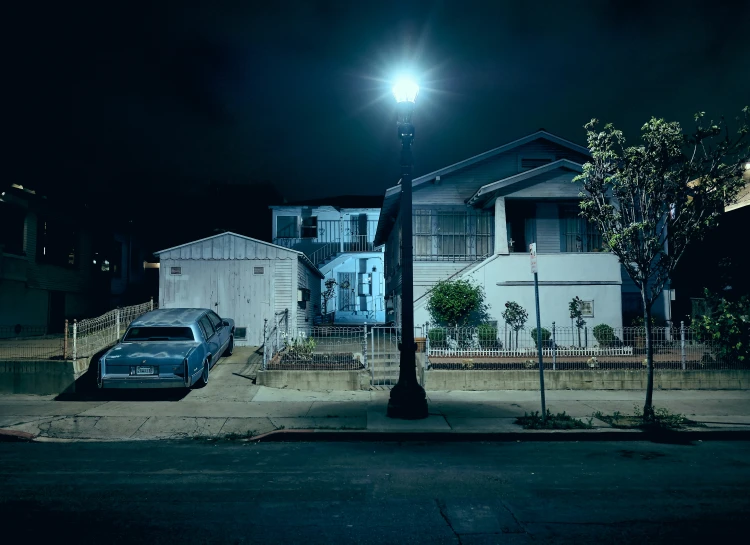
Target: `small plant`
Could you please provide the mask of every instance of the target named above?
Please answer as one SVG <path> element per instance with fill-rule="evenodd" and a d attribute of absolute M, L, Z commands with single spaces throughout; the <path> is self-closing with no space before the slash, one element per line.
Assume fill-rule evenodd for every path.
<path fill-rule="evenodd" d="M 549 341 L 551 337 L 551 332 L 545 328 L 541 328 L 542 346 L 543 347 L 549 346 Z M 538 335 L 537 328 L 531 329 L 531 335 L 533 339 L 535 345 L 538 349 Z"/>
<path fill-rule="evenodd" d="M 517 303 L 513 301 L 505 302 L 505 310 L 502 314 L 503 319 L 511 328 L 515 332 L 516 348 L 518 348 L 518 332 L 525 324 L 528 319 L 528 314 L 526 310 Z"/>
<path fill-rule="evenodd" d="M 296 338 L 289 342 L 288 338 L 284 338 L 284 342 L 286 353 L 290 355 L 292 359 L 299 360 L 311 360 L 316 344 L 315 340 L 312 338 Z"/>
<path fill-rule="evenodd" d="M 593 328 L 593 334 L 595 338 L 601 347 L 607 347 L 612 346 L 615 342 L 615 338 L 614 331 L 612 327 L 606 324 L 599 324 Z"/>
<path fill-rule="evenodd" d="M 478 340 L 482 348 L 494 348 L 497 344 L 497 328 L 488 324 L 482 324 L 477 327 Z"/>
<path fill-rule="evenodd" d="M 582 318 L 583 310 L 583 300 L 576 296 L 571 301 L 569 304 L 569 313 L 573 326 L 578 329 L 578 337 L 579 347 L 582 346 L 581 337 L 581 329 L 586 325 L 586 321 Z"/>
<path fill-rule="evenodd" d="M 645 420 L 641 408 L 636 405 L 634 407 L 633 416 L 623 415 L 617 410 L 611 415 L 606 415 L 598 411 L 593 414 L 594 417 L 607 423 L 614 428 L 627 429 L 641 429 L 645 431 L 672 431 L 682 429 L 686 427 L 700 427 L 704 424 L 688 419 L 683 414 L 673 413 L 664 408 L 654 408 L 653 420 Z"/>
<path fill-rule="evenodd" d="M 530 414 L 524 413 L 524 416 L 516 419 L 515 423 L 521 425 L 525 429 L 591 429 L 593 426 L 593 419 L 589 419 L 585 422 L 570 416 L 564 412 L 553 415 L 548 408 L 545 417 L 541 417 L 538 410 Z"/>
<path fill-rule="evenodd" d="M 446 332 L 444 328 L 433 328 L 428 331 L 428 336 L 429 340 L 432 345 L 443 346 L 446 341 Z"/>

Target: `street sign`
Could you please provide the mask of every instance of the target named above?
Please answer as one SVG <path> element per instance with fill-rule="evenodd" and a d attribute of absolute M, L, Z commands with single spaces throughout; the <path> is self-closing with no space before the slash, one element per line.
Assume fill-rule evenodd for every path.
<path fill-rule="evenodd" d="M 530 255 L 531 259 L 531 272 L 533 273 L 537 273 L 538 271 L 537 260 L 536 247 L 536 243 L 531 243 L 529 246 Z"/>

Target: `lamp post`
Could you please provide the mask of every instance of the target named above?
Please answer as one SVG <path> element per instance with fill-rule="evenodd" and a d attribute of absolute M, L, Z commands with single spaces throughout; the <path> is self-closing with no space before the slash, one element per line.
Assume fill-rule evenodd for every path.
<path fill-rule="evenodd" d="M 428 416 L 427 402 L 424 389 L 418 383 L 416 373 L 416 345 L 414 337 L 413 277 L 412 196 L 412 156 L 411 147 L 414 136 L 414 127 L 411 120 L 419 87 L 413 80 L 403 79 L 396 82 L 392 90 L 398 104 L 398 136 L 402 141 L 401 160 L 401 197 L 400 201 L 402 240 L 401 253 L 401 270 L 402 274 L 401 289 L 402 311 L 399 380 L 391 391 L 387 412 L 388 417 L 406 419 L 422 419 Z"/>

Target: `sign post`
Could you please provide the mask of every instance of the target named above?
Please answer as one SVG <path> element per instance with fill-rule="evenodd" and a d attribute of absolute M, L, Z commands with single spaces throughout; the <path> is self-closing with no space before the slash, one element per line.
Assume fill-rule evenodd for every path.
<path fill-rule="evenodd" d="M 541 322 L 540 317 L 540 309 L 538 283 L 538 270 L 536 248 L 536 243 L 532 243 L 529 247 L 531 260 L 531 271 L 534 276 L 535 300 L 536 307 L 537 337 L 538 361 L 540 376 L 541 408 L 542 408 L 542 419 L 546 421 L 546 405 L 545 398 L 544 375 Z"/>

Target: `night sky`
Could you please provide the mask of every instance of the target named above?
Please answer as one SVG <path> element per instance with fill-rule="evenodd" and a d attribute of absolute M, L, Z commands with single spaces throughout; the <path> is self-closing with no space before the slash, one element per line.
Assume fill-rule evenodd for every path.
<path fill-rule="evenodd" d="M 389 81 L 402 67 L 412 67 L 422 86 L 416 110 L 415 175 L 424 174 L 542 128 L 585 145 L 583 124 L 594 116 L 615 123 L 634 141 L 641 124 L 653 115 L 690 123 L 695 110 L 734 117 L 750 99 L 750 2 L 693 1 L 421 2 L 167 2 L 92 2 L 20 3 L 4 13 L 6 45 L 6 111 L 11 137 L 6 160 L 13 181 L 50 192 L 79 193 L 110 200 L 117 193 L 136 200 L 163 194 L 200 194 L 214 182 L 272 188 L 265 200 L 296 200 L 346 194 L 381 194 L 398 180 L 398 143 Z M 166 207 L 164 197 L 149 201 L 152 208 Z"/>

